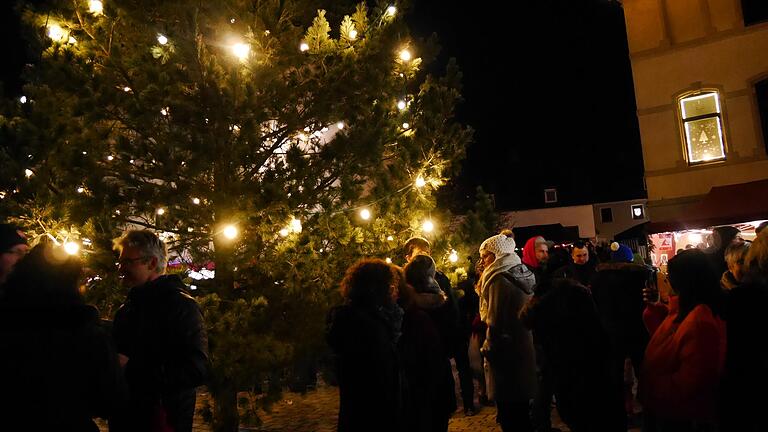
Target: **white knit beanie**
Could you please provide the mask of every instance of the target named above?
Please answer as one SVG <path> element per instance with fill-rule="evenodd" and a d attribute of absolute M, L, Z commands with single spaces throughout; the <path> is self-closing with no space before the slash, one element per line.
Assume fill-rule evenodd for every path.
<path fill-rule="evenodd" d="M 482 243 L 479 249 L 481 254 L 485 251 L 491 252 L 497 257 L 504 254 L 510 254 L 514 253 L 516 245 L 513 237 L 502 234 L 498 234 L 487 239 Z"/>

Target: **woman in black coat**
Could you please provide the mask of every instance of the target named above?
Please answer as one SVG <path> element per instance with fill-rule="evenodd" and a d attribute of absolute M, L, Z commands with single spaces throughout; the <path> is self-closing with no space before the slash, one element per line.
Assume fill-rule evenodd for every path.
<path fill-rule="evenodd" d="M 332 309 L 328 321 L 327 340 L 336 357 L 336 370 L 340 393 L 338 428 L 339 432 L 376 431 L 399 431 L 401 426 L 401 397 L 400 374 L 396 348 L 400 334 L 403 312 L 395 303 L 398 274 L 394 267 L 379 259 L 363 259 L 352 265 L 347 271 L 341 285 L 341 292 L 346 304 Z"/>
<path fill-rule="evenodd" d="M 82 268 L 77 260 L 67 256 L 62 249 L 48 245 L 39 245 L 17 264 L 5 286 L 5 296 L 0 306 L 0 379 L 2 386 L 0 400 L 0 417 L 6 430 L 36 430 L 99 431 L 92 418 L 96 417 L 107 418 L 123 400 L 125 388 L 116 353 L 109 335 L 100 325 L 98 310 L 84 303 L 79 291 L 78 281 Z"/>

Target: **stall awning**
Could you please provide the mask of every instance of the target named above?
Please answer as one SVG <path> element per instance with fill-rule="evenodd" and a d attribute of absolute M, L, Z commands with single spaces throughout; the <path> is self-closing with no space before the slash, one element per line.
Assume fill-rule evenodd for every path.
<path fill-rule="evenodd" d="M 752 182 L 723 186 L 713 187 L 707 195 L 689 211 L 670 220 L 652 221 L 647 228 L 649 233 L 676 231 L 687 229 L 700 229 L 713 226 L 732 224 L 764 219 L 768 219 L 768 179 Z"/>

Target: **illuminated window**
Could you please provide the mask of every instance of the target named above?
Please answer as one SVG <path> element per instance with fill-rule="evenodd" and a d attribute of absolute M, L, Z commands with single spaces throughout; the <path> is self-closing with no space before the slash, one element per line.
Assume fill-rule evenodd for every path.
<path fill-rule="evenodd" d="M 724 160 L 725 156 L 721 109 L 718 92 L 708 91 L 680 98 L 680 113 L 684 132 L 688 163 L 693 164 Z"/>

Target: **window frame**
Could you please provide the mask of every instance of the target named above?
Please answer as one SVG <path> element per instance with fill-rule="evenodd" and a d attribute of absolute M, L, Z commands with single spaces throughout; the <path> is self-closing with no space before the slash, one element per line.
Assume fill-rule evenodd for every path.
<path fill-rule="evenodd" d="M 676 109 L 681 138 L 682 150 L 685 162 L 689 166 L 696 166 L 726 162 L 728 159 L 728 149 L 726 133 L 724 108 L 720 90 L 713 88 L 703 88 L 695 91 L 690 91 L 680 95 L 676 99 Z M 686 126 L 689 123 L 710 118 L 716 118 L 718 123 L 720 137 L 723 156 L 705 160 L 692 160 L 692 149 L 688 137 L 688 130 Z M 683 108 L 684 101 L 701 97 L 705 97 L 712 94 L 715 94 L 715 101 L 718 112 L 689 117 L 684 117 Z"/>

